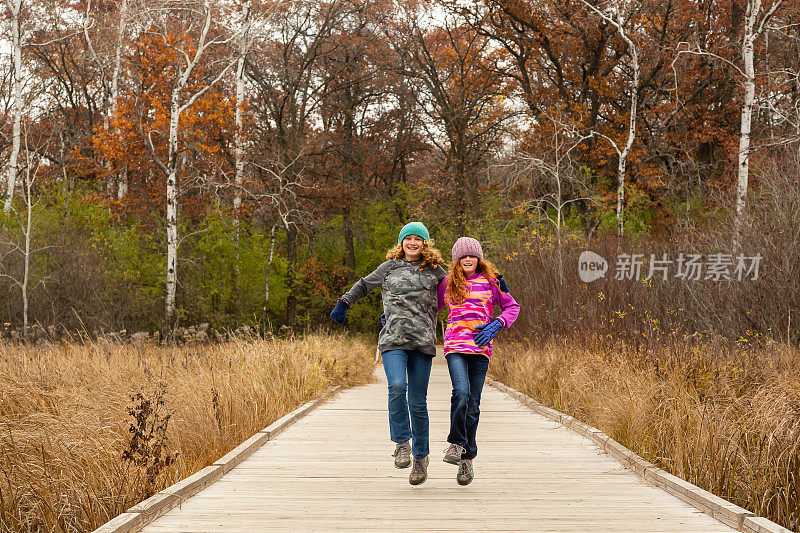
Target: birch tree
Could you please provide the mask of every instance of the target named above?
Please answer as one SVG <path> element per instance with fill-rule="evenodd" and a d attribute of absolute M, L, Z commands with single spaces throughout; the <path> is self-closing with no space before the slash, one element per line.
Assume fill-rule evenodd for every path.
<path fill-rule="evenodd" d="M 299 207 L 296 196 L 297 191 L 306 186 L 294 180 L 305 172 L 305 168 L 298 168 L 306 154 L 300 154 L 288 163 L 284 161 L 280 150 L 273 150 L 272 156 L 264 154 L 258 159 L 265 164 L 254 163 L 255 173 L 261 182 L 260 186 L 252 188 L 242 187 L 241 191 L 247 199 L 261 206 L 265 221 L 273 215 L 270 231 L 270 247 L 264 282 L 264 298 L 262 306 L 262 334 L 266 337 L 268 329 L 268 320 L 267 315 L 270 296 L 269 284 L 274 257 L 276 237 L 276 230 L 281 227 L 289 237 L 293 231 L 296 236 L 298 224 L 311 222 L 310 213 Z"/>
<path fill-rule="evenodd" d="M 621 150 L 616 141 L 606 135 L 598 134 L 609 142 L 618 155 L 617 173 L 617 232 L 619 236 L 623 236 L 624 226 L 624 209 L 627 160 L 636 137 L 636 130 L 638 106 L 638 97 L 640 82 L 640 69 L 638 49 L 636 45 L 625 29 L 634 14 L 634 4 L 637 0 L 612 0 L 605 11 L 601 11 L 586 0 L 580 0 L 584 5 L 607 23 L 615 27 L 619 35 L 626 45 L 630 56 L 631 80 L 629 87 L 630 99 L 628 129 L 625 143 Z"/>
<path fill-rule="evenodd" d="M 767 29 L 770 21 L 783 4 L 785 0 L 771 0 L 766 4 L 759 0 L 746 0 L 744 21 L 740 52 L 742 63 L 741 68 L 731 60 L 721 56 L 696 44 L 681 42 L 677 44 L 677 58 L 685 54 L 709 57 L 724 63 L 740 75 L 743 89 L 743 94 L 739 133 L 739 145 L 737 155 L 737 179 L 733 239 L 733 247 L 736 251 L 740 248 L 744 214 L 746 208 L 749 179 L 749 159 L 752 152 L 751 137 L 753 115 L 756 99 L 757 78 L 756 65 L 756 43 Z"/>
<path fill-rule="evenodd" d="M 251 21 L 250 16 L 251 4 L 250 0 L 243 0 L 241 7 L 241 25 L 239 39 L 237 64 L 235 74 L 234 150 L 234 187 L 233 210 L 234 237 L 236 246 L 236 256 L 234 270 L 234 287 L 237 302 L 241 302 L 239 295 L 240 272 L 239 259 L 240 218 L 243 190 L 245 162 L 245 140 L 243 111 L 244 101 L 245 73 L 245 65 L 247 54 L 251 45 L 250 33 Z"/>
<path fill-rule="evenodd" d="M 21 137 L 22 97 L 22 68 L 21 51 L 22 47 L 21 22 L 21 0 L 5 0 L 10 17 L 11 31 L 11 42 L 13 62 L 13 78 L 12 85 L 13 97 L 12 148 L 8 168 L 4 206 L 4 211 L 7 215 L 11 211 L 15 189 L 16 189 L 19 166 L 18 161 L 20 150 Z"/>
<path fill-rule="evenodd" d="M 764 32 L 769 21 L 782 5 L 783 0 L 774 0 L 768 4 L 763 4 L 761 0 L 747 0 L 741 51 L 743 67 L 743 78 L 744 92 L 742 106 L 738 155 L 737 178 L 736 209 L 734 223 L 734 249 L 739 250 L 744 214 L 746 206 L 749 175 L 749 159 L 751 151 L 751 137 L 752 117 L 755 100 L 756 80 L 755 62 L 754 58 L 756 41 Z"/>
<path fill-rule="evenodd" d="M 266 339 L 268 328 L 268 319 L 267 315 L 270 293 L 269 285 L 272 265 L 274 260 L 275 238 L 276 225 L 272 224 L 270 232 L 270 251 L 265 276 L 265 284 L 264 299 L 262 307 L 262 336 Z"/>
<path fill-rule="evenodd" d="M 236 69 L 235 134 L 235 155 L 234 198 L 233 202 L 235 231 L 238 240 L 239 230 L 239 216 L 242 200 L 242 191 L 245 163 L 243 106 L 244 102 L 245 66 L 246 57 L 252 43 L 250 36 L 250 28 L 251 24 L 250 15 L 251 4 L 250 0 L 243 0 L 241 12 L 242 25 L 239 38 L 238 56 Z"/>
<path fill-rule="evenodd" d="M 109 115 L 113 117 L 117 115 L 117 108 L 119 97 L 119 79 L 121 67 L 121 62 L 123 42 L 128 14 L 128 0 L 121 0 L 119 10 L 119 18 L 117 35 L 111 81 L 110 102 Z M 117 198 L 121 199 L 125 197 L 128 188 L 127 169 L 123 168 L 119 172 L 117 176 Z"/>
<path fill-rule="evenodd" d="M 29 322 L 29 297 L 31 290 L 33 277 L 31 268 L 33 256 L 47 247 L 34 248 L 34 209 L 38 201 L 34 200 L 32 191 L 41 161 L 35 150 L 28 149 L 26 136 L 24 171 L 21 173 L 24 196 L 24 212 L 20 213 L 12 204 L 9 213 L 16 216 L 18 226 L 20 230 L 21 239 L 11 239 L 0 244 L 4 251 L 0 256 L 0 267 L 10 265 L 0 270 L 0 278 L 6 279 L 19 289 L 22 302 L 23 337 L 27 338 Z M 9 255 L 12 259 L 7 262 Z"/>
<path fill-rule="evenodd" d="M 143 117 L 138 117 L 140 134 L 154 162 L 166 178 L 166 245 L 167 251 L 166 270 L 165 319 L 167 328 L 171 328 L 174 322 L 177 281 L 178 237 L 178 188 L 180 150 L 179 141 L 180 117 L 199 98 L 219 82 L 236 63 L 236 57 L 219 51 L 239 34 L 228 34 L 217 26 L 223 22 L 216 20 L 210 0 L 204 0 L 200 5 L 168 0 L 157 9 L 151 7 L 146 14 L 152 27 L 164 44 L 175 52 L 174 77 L 170 91 L 166 160 L 163 159 L 153 140 L 155 132 L 146 128 Z M 201 61 L 205 61 L 203 70 L 207 73 L 206 79 L 198 81 L 191 79 Z"/>

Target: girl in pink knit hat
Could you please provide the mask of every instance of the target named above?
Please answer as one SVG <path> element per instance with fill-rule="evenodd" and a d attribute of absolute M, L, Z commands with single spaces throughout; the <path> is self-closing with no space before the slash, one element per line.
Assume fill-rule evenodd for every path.
<path fill-rule="evenodd" d="M 445 453 L 444 462 L 458 465 L 457 482 L 462 485 L 468 485 L 474 477 L 472 461 L 477 454 L 476 435 L 480 412 L 479 408 L 481 394 L 492 353 L 492 340 L 501 329 L 509 327 L 517 318 L 520 306 L 510 295 L 495 266 L 484 258 L 481 244 L 473 238 L 462 237 L 457 240 L 452 249 L 452 261 L 447 275 L 438 288 L 439 308 L 446 304 L 449 308 L 448 323 L 444 339 L 444 349 L 453 388 L 451 400 L 451 425 L 448 437 L 449 446 Z M 499 316 L 493 319 L 495 305 L 501 309 Z M 500 290 L 501 282 L 504 290 Z"/>

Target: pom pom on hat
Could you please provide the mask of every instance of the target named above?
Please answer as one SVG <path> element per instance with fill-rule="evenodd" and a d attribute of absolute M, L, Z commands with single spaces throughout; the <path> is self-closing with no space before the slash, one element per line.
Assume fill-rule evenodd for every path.
<path fill-rule="evenodd" d="M 452 260 L 457 261 L 466 256 L 472 256 L 480 259 L 484 258 L 481 244 L 476 239 L 467 237 L 461 237 L 454 243 L 452 250 Z"/>

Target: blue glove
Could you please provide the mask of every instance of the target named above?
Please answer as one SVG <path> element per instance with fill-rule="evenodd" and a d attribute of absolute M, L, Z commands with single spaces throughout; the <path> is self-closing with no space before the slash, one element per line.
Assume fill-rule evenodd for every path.
<path fill-rule="evenodd" d="M 508 285 L 504 279 L 502 274 L 501 274 L 497 276 L 497 278 L 499 289 L 503 292 L 508 293 L 509 291 Z"/>
<path fill-rule="evenodd" d="M 479 332 L 474 337 L 475 343 L 479 346 L 487 346 L 502 328 L 502 322 L 497 319 L 495 319 L 488 323 L 478 325 L 474 329 Z"/>
<path fill-rule="evenodd" d="M 385 326 L 387 321 L 386 318 L 385 313 L 381 315 L 380 319 L 381 327 L 383 327 Z"/>
<path fill-rule="evenodd" d="M 330 314 L 330 318 L 335 322 L 341 324 L 345 323 L 347 311 L 349 306 L 344 300 L 339 300 L 333 310 Z"/>

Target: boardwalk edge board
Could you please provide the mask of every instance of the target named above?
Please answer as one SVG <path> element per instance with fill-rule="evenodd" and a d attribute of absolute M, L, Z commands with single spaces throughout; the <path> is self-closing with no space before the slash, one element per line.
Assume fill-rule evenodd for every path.
<path fill-rule="evenodd" d="M 308 402 L 277 420 L 249 438 L 209 466 L 164 489 L 158 493 L 134 506 L 96 529 L 94 533 L 135 533 L 149 523 L 183 502 L 217 480 L 248 457 L 265 443 L 279 434 L 319 405 L 333 396 L 341 390 L 341 385 L 327 390 L 317 398 Z M 753 533 L 760 533 L 760 530 L 753 529 Z"/>
<path fill-rule="evenodd" d="M 504 384 L 486 377 L 486 382 L 517 400 L 535 412 L 570 429 L 576 433 L 592 441 L 600 448 L 646 481 L 667 492 L 734 529 L 748 533 L 791 533 L 789 530 L 765 518 L 756 516 L 751 512 L 669 473 L 646 461 L 624 446 L 597 429 L 561 412 L 543 405 L 524 394 Z"/>

